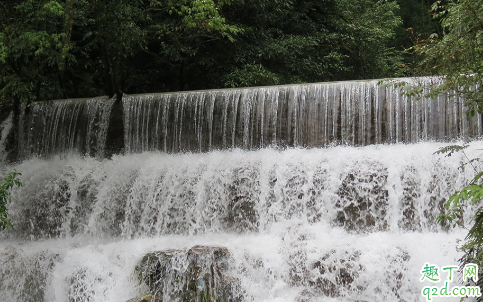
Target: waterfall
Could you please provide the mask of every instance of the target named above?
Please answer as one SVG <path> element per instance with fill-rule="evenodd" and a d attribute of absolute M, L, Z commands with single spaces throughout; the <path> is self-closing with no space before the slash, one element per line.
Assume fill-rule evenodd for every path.
<path fill-rule="evenodd" d="M 0 136 L 0 165 L 4 165 L 6 161 L 7 153 L 6 151 L 7 147 L 7 138 L 13 126 L 13 112 L 11 112 L 7 118 L 1 123 L 0 128 L 1 129 Z"/>
<path fill-rule="evenodd" d="M 0 301 L 90 302 L 193 301 L 422 301 L 421 286 L 434 284 L 420 281 L 423 264 L 455 265 L 461 254 L 455 247 L 466 234 L 465 230 L 441 227 L 435 220 L 449 196 L 474 178 L 474 170 L 466 164 L 468 158 L 479 158 L 483 144 L 481 140 L 472 141 L 464 152 L 447 157 L 434 151 L 462 137 L 481 135 L 481 121 L 466 122 L 463 104 L 446 96 L 417 100 L 401 93 L 402 86 L 379 86 L 376 81 L 361 81 L 128 96 L 120 104 L 106 98 L 58 101 L 47 104 L 36 104 L 20 116 L 18 137 L 22 160 L 4 167 L 6 171 L 16 170 L 21 173 L 22 187 L 14 188 L 8 212 L 14 227 L 0 232 Z M 105 157 L 110 135 L 122 135 L 123 152 Z M 117 109 L 123 116 L 122 131 L 112 125 L 113 113 Z M 471 218 L 477 206 L 467 205 L 464 209 L 465 220 Z M 11 119 L 3 127 L 7 133 Z"/>
<path fill-rule="evenodd" d="M 483 135 L 483 122 L 481 115 L 477 115 L 470 124 L 464 114 L 464 102 L 456 96 L 442 94 L 433 99 L 425 97 L 432 85 L 440 83 L 443 79 L 435 77 L 420 78 L 404 78 L 381 84 L 378 80 L 324 83 L 154 94 L 138 95 L 124 95 L 117 111 L 114 99 L 101 98 L 78 100 L 63 100 L 44 103 L 36 103 L 21 114 L 18 130 L 18 157 L 23 160 L 34 156 L 47 157 L 60 154 L 71 153 L 101 157 L 114 153 L 137 153 L 147 151 L 160 151 L 169 153 L 188 152 L 208 152 L 213 150 L 236 149 L 255 150 L 268 147 L 286 148 L 291 147 L 315 148 L 339 145 L 361 146 L 385 143 L 414 143 L 422 141 L 453 141 L 464 138 L 474 138 Z M 422 96 L 416 97 L 406 93 L 408 87 L 424 87 Z M 116 140 L 116 146 L 107 146 L 106 139 Z M 115 120 L 122 116 L 122 121 Z"/>
<path fill-rule="evenodd" d="M 438 83 L 443 79 L 441 78 L 399 79 L 396 83 L 408 83 L 407 86 L 398 86 L 391 82 L 381 85 L 378 80 L 368 81 L 340 82 L 192 92 L 129 96 L 123 98 L 125 130 L 125 151 L 136 152 L 159 150 L 166 152 L 204 152 L 214 150 L 238 148 L 253 150 L 272 146 L 285 147 L 322 147 L 337 144 L 357 146 L 382 143 L 411 143 L 430 140 L 445 141 L 466 137 L 477 137 L 483 133 L 481 115 L 477 116 L 470 124 L 464 114 L 464 102 L 456 97 L 442 94 L 433 99 L 425 97 L 430 88 L 420 98 L 403 93 L 409 87 L 420 85 L 427 88 Z"/>
<path fill-rule="evenodd" d="M 35 103 L 26 110 L 23 110 L 20 118 L 18 140 L 19 158 L 23 159 L 33 156 L 39 156 L 43 157 L 55 154 L 63 154 L 72 152 L 94 156 L 103 156 L 105 149 L 105 142 L 112 107 L 114 103 L 114 99 L 102 98 L 88 99 L 61 100 L 43 103 Z"/>

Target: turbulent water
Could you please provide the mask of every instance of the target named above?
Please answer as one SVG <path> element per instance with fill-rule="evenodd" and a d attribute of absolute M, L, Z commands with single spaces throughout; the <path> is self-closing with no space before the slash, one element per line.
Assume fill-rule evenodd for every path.
<path fill-rule="evenodd" d="M 236 281 L 236 301 L 421 301 L 421 272 L 424 262 L 446 265 L 457 264 L 456 239 L 465 237 L 463 231 L 445 231 L 434 222 L 448 196 L 470 180 L 474 174 L 463 153 L 447 157 L 434 153 L 443 143 L 419 143 L 410 145 L 376 145 L 364 147 L 336 147 L 321 149 L 301 149 L 244 151 L 238 150 L 203 153 L 173 154 L 153 152 L 116 156 L 109 160 L 75 156 L 46 159 L 32 159 L 10 167 L 22 173 L 23 187 L 14 190 L 10 213 L 15 228 L 2 234 L 0 245 L 0 301 L 126 301 L 141 296 L 150 288 L 139 283 L 136 271 L 147 252 L 165 251 L 173 255 L 172 266 L 181 271 L 190 266 L 185 252 L 196 246 L 224 247 L 229 255 L 223 274 Z M 483 143 L 477 141 L 466 151 L 469 158 L 480 156 Z M 175 290 L 164 287 L 164 301 L 181 301 Z M 470 216 L 473 209 L 466 209 L 466 216 Z"/>
<path fill-rule="evenodd" d="M 433 153 L 450 141 L 479 137 L 483 134 L 481 115 L 470 123 L 465 119 L 463 100 L 444 94 L 432 99 L 409 97 L 402 82 L 423 87 L 426 93 L 432 84 L 441 82 L 440 78 L 400 79 L 382 86 L 376 81 L 343 82 L 126 96 L 120 102 L 106 98 L 63 100 L 35 104 L 22 110 L 18 117 L 11 116 L 1 124 L 0 157 L 2 174 L 16 169 L 21 174 L 22 187 L 13 189 L 9 212 L 14 228 L 0 232 L 0 301 L 37 302 L 89 302 L 194 301 L 198 302 L 287 301 L 301 302 L 330 301 L 422 301 L 421 287 L 434 284 L 421 281 L 421 271 L 426 262 L 436 266 L 456 265 L 460 255 L 456 247 L 465 234 L 464 230 L 443 228 L 435 222 L 448 197 L 471 180 L 477 170 L 467 160 L 481 156 L 483 141 L 474 140 L 466 150 L 448 157 Z M 467 206 L 464 213 L 467 222 L 476 208 Z"/>

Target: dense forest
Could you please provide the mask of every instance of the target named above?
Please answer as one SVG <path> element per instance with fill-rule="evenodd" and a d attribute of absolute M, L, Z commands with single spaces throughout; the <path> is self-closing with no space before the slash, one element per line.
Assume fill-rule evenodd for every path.
<path fill-rule="evenodd" d="M 411 67 L 415 57 L 404 51 L 442 29 L 430 13 L 431 1 L 411 0 L 386 1 L 366 0 L 154 0 L 113 0 L 97 1 L 75 0 L 7 0 L 0 2 L 0 98 L 5 103 L 14 101 L 27 102 L 53 99 L 141 93 L 310 82 L 379 78 L 409 75 L 415 72 Z"/>

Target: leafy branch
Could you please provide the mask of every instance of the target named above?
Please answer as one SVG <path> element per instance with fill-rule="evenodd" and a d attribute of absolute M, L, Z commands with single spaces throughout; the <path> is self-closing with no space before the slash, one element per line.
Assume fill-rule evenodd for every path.
<path fill-rule="evenodd" d="M 458 226 L 467 229 L 468 233 L 463 244 L 458 249 L 463 252 L 463 256 L 459 259 L 460 267 L 464 267 L 465 264 L 474 263 L 479 266 L 483 265 L 483 209 L 480 205 L 475 214 L 471 220 L 466 223 L 473 223 L 472 227 L 468 229 L 464 222 L 464 207 L 469 201 L 473 206 L 483 200 L 483 172 L 472 164 L 476 159 L 470 160 L 464 151 L 468 144 L 461 146 L 455 145 L 442 148 L 434 153 L 442 154 L 446 153 L 449 157 L 455 152 L 463 152 L 466 158 L 476 172 L 476 176 L 472 179 L 470 183 L 459 191 L 453 194 L 448 200 L 445 205 L 445 212 L 440 213 L 436 220 L 443 226 L 450 224 L 454 227 Z M 483 289 L 483 279 L 480 275 L 476 285 Z M 477 301 L 482 301 L 480 296 Z"/>
<path fill-rule="evenodd" d="M 18 177 L 22 174 L 16 171 L 8 173 L 10 174 L 5 178 L 0 186 L 0 229 L 4 229 L 12 227 L 11 221 L 8 217 L 8 212 L 7 205 L 11 200 L 10 190 L 15 186 L 21 187 L 23 185 Z"/>
<path fill-rule="evenodd" d="M 464 151 L 470 144 L 466 144 L 462 145 L 452 145 L 440 148 L 435 154 L 446 154 L 447 158 L 457 152 L 462 152 L 467 160 L 465 164 L 470 164 L 477 175 L 471 180 L 469 184 L 452 195 L 445 204 L 446 211 L 439 214 L 437 221 L 443 226 L 450 224 L 454 227 L 458 226 L 466 228 L 464 224 L 463 213 L 463 208 L 466 202 L 470 200 L 472 204 L 478 203 L 483 197 L 483 173 L 473 165 L 474 162 L 479 160 L 478 158 L 470 159 Z"/>

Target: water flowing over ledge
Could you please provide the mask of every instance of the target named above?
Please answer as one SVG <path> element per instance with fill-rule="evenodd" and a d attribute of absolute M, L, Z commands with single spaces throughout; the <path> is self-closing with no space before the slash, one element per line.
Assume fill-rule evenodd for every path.
<path fill-rule="evenodd" d="M 382 143 L 407 143 L 431 140 L 444 141 L 482 134 L 481 117 L 477 116 L 471 124 L 467 122 L 462 101 L 441 95 L 434 99 L 410 97 L 401 93 L 402 87 L 395 87 L 393 83 L 379 84 L 376 80 L 263 87 L 152 95 L 127 96 L 123 99 L 125 128 L 125 147 L 128 152 L 159 150 L 166 152 L 195 151 L 209 151 L 215 149 L 240 148 L 250 150 L 272 146 L 287 147 L 321 147 L 336 143 L 357 146 Z M 441 78 L 398 79 L 397 82 L 404 81 L 411 85 L 436 85 Z"/>
<path fill-rule="evenodd" d="M 461 152 L 448 157 L 435 153 L 447 141 L 481 136 L 483 129 L 480 115 L 468 124 L 461 100 L 442 95 L 434 99 L 415 99 L 401 93 L 401 87 L 378 85 L 377 81 L 359 81 L 126 96 L 119 102 L 106 98 L 63 100 L 37 104 L 2 123 L 0 145 L 10 141 L 9 132 L 16 136 L 18 149 L 6 169 L 21 172 L 23 187 L 14 189 L 8 211 L 15 227 L 0 233 L 0 301 L 38 302 L 141 302 L 143 296 L 152 301 L 268 301 L 272 302 L 395 301 L 420 301 L 422 285 L 420 272 L 423 264 L 454 265 L 461 254 L 456 251 L 457 240 L 465 238 L 465 231 L 442 228 L 435 221 L 449 195 L 472 180 L 474 172 Z M 468 158 L 480 157 L 483 141 L 472 141 L 465 151 Z M 400 79 L 428 84 L 441 81 L 437 78 Z M 463 209 L 466 220 L 476 211 L 474 205 Z M 7 153 L 1 153 L 2 162 L 8 162 Z"/>
<path fill-rule="evenodd" d="M 45 157 L 55 154 L 60 154 L 72 152 L 93 156 L 103 157 L 104 155 L 108 127 L 114 100 L 100 97 L 102 98 L 67 100 L 62 100 L 50 102 L 35 103 L 30 107 L 22 112 L 19 118 L 18 137 L 18 158 L 23 159 L 33 156 Z"/>
<path fill-rule="evenodd" d="M 121 104 L 114 104 L 114 100 L 103 98 L 84 100 L 68 100 L 36 104 L 20 118 L 18 136 L 19 157 L 24 159 L 33 156 L 46 156 L 68 152 L 99 156 L 115 153 L 133 153 L 156 150 L 170 153 L 185 152 L 204 152 L 215 150 L 239 148 L 251 150 L 267 147 L 321 147 L 337 144 L 356 146 L 385 143 L 412 143 L 422 141 L 448 141 L 471 137 L 477 137 L 483 135 L 481 115 L 477 115 L 470 124 L 465 118 L 463 100 L 445 95 L 441 95 L 434 99 L 412 97 L 402 93 L 402 87 L 391 83 L 379 84 L 377 80 L 372 80 L 263 87 L 124 96 Z M 409 86 L 419 85 L 428 86 L 441 82 L 442 78 L 427 77 L 395 79 L 395 82 L 407 82 Z"/>
<path fill-rule="evenodd" d="M 0 298 L 7 301 L 126 301 L 147 291 L 146 285 L 138 284 L 136 274 L 141 260 L 151 253 L 174 255 L 169 270 L 176 268 L 177 272 L 163 278 L 166 283 L 162 293 L 170 301 L 180 301 L 182 293 L 171 287 L 184 270 L 187 277 L 194 260 L 186 255 L 196 246 L 200 249 L 223 247 L 226 255 L 223 275 L 235 285 L 230 295 L 242 298 L 232 301 L 336 301 L 340 299 L 363 301 L 420 301 L 420 271 L 423 261 L 454 264 L 458 257 L 454 241 L 465 233 L 445 233 L 434 221 L 448 195 L 473 177 L 472 170 L 460 168 L 464 160 L 462 153 L 447 157 L 433 154 L 441 143 L 420 143 L 410 145 L 378 145 L 363 147 L 337 147 L 322 149 L 308 149 L 241 151 L 220 151 L 197 154 L 168 154 L 156 152 L 116 156 L 109 160 L 72 156 L 61 158 L 28 160 L 14 167 L 23 173 L 24 187 L 14 190 L 11 212 L 14 228 L 6 233 L 0 245 Z M 467 154 L 471 157 L 477 156 L 483 147 L 482 142 L 473 142 Z M 202 276 L 192 281 L 200 284 Z M 471 207 L 464 212 L 471 215 Z"/>
<path fill-rule="evenodd" d="M 465 159 L 462 154 L 449 157 L 433 154 L 438 145 L 434 143 L 420 143 L 412 145 L 370 146 L 362 148 L 338 147 L 323 149 L 294 149 L 281 152 L 271 149 L 247 152 L 239 150 L 194 154 L 169 155 L 161 153 L 147 153 L 118 156 L 109 161 L 75 157 L 49 160 L 33 159 L 16 166 L 23 174 L 24 187 L 16 191 L 10 210 L 11 219 L 17 222 L 13 232 L 17 238 L 34 239 L 92 235 L 98 237 L 123 237 L 128 238 L 158 235 L 181 234 L 189 235 L 227 231 L 237 233 L 267 232 L 277 222 L 296 219 L 308 224 L 323 221 L 351 232 L 398 231 L 439 231 L 435 219 L 448 196 L 471 179 L 474 172 L 470 167 L 461 171 L 461 166 Z"/>

